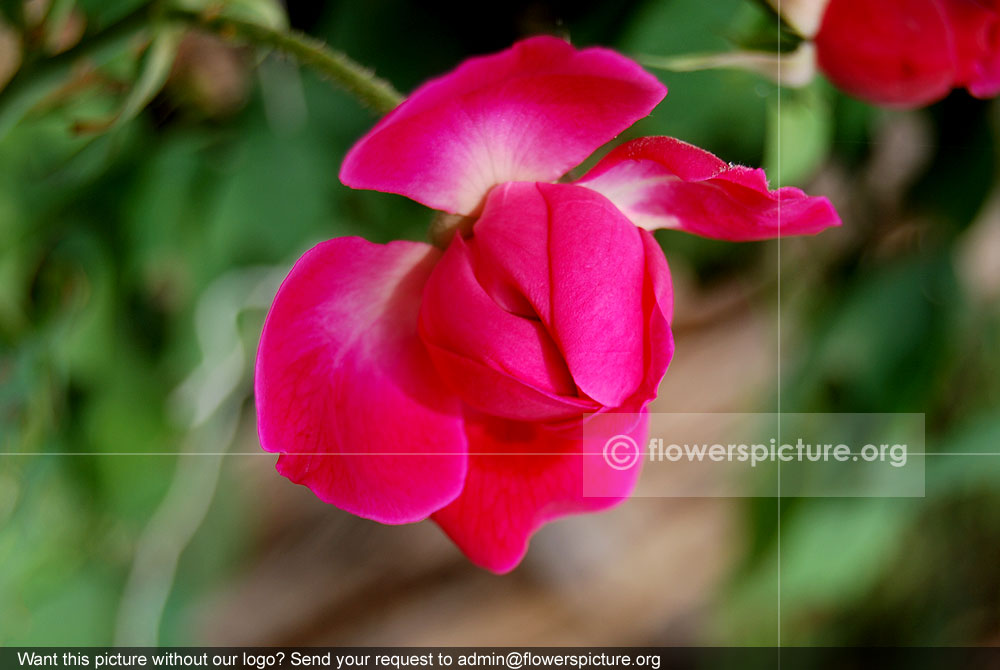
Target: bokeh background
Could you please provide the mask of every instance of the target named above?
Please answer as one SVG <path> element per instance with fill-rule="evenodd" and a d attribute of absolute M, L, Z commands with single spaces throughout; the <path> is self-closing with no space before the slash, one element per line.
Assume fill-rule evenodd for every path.
<path fill-rule="evenodd" d="M 797 185 L 834 199 L 845 225 L 809 239 L 739 245 L 658 232 L 677 284 L 677 353 L 653 409 L 674 412 L 758 412 L 788 412 L 925 412 L 927 436 L 926 497 L 912 499 L 636 498 L 607 513 L 560 521 L 539 531 L 522 566 L 501 578 L 470 565 L 431 522 L 391 528 L 351 517 L 278 476 L 257 443 L 251 385 L 256 339 L 278 283 L 304 249 L 331 236 L 360 235 L 375 241 L 424 238 L 432 213 L 398 196 L 349 190 L 336 179 L 342 155 L 376 118 L 325 80 L 274 53 L 236 46 L 208 33 L 186 31 L 160 80 L 142 96 L 129 98 L 143 61 L 141 43 L 125 40 L 95 61 L 60 70 L 59 81 L 10 124 L 10 91 L 0 91 L 0 644 L 402 644 L 772 645 L 841 645 L 1000 645 L 1000 104 L 956 93 L 928 109 L 906 112 L 880 110 L 842 96 L 820 79 L 803 88 L 781 90 L 764 76 L 737 70 L 658 72 L 671 91 L 663 104 L 626 136 L 667 134 L 695 143 L 730 161 L 767 167 L 772 185 Z M 300 1 L 284 6 L 292 26 L 326 41 L 406 91 L 473 54 L 502 49 L 521 36 L 545 31 L 647 58 L 780 46 L 773 12 L 751 0 L 678 0 L 473 3 Z M 0 29 L 0 83 L 19 66 L 36 67 L 142 4 L 123 0 L 31 1 Z M 130 98 L 135 109 L 111 122 Z"/>

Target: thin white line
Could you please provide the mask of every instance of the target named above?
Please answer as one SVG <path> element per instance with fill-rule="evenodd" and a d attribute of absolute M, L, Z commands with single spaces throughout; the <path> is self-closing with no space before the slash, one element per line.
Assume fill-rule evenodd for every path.
<path fill-rule="evenodd" d="M 278 452 L 255 451 L 251 452 L 0 452 L 0 456 L 20 457 L 43 456 L 68 457 L 89 456 L 251 456 L 261 457 L 285 455 L 292 456 L 469 456 L 560 456 L 575 455 L 604 456 L 602 451 L 585 452 L 577 451 L 545 452 Z M 909 452 L 906 457 L 1000 457 L 1000 452 Z M 657 463 L 691 462 L 712 463 L 746 463 L 746 461 L 732 460 L 716 461 L 707 456 L 701 459 L 696 456 L 689 457 L 685 456 L 677 460 L 665 458 L 649 459 L 643 456 L 642 461 Z M 789 462 L 836 464 L 856 461 L 840 461 L 834 460 L 816 461 L 807 458 L 801 461 L 794 459 Z M 863 452 L 849 452 L 844 456 L 863 456 Z M 889 463 L 884 460 L 863 461 L 872 464 Z M 780 465 L 781 459 L 775 459 L 775 463 Z"/>
<path fill-rule="evenodd" d="M 262 451 L 258 452 L 65 452 L 40 452 L 4 453 L 0 455 L 13 457 L 46 456 L 64 457 L 79 456 L 148 456 L 162 457 L 171 456 L 197 457 L 217 456 L 238 456 L 271 457 L 284 455 L 289 456 L 348 456 L 352 457 L 365 456 L 381 457 L 390 456 L 405 456 L 409 457 L 424 456 L 510 456 L 514 457 L 533 456 L 573 456 L 577 455 L 604 456 L 602 451 L 592 452 L 569 451 L 557 452 L 395 452 L 271 452 Z"/>
<path fill-rule="evenodd" d="M 191 456 L 195 457 L 214 456 L 240 456 L 271 457 L 283 455 L 292 456 L 455 456 L 534 456 L 603 455 L 603 452 L 459 452 L 271 452 L 261 451 L 259 452 L 73 452 L 40 452 L 4 453 L 0 456 L 56 456 L 60 457 L 77 456 Z"/>
<path fill-rule="evenodd" d="M 1000 452 L 919 452 L 908 454 L 908 456 L 967 456 L 1000 456 Z"/>
<path fill-rule="evenodd" d="M 782 372 L 781 365 L 782 342 L 781 337 L 781 259 L 782 237 L 782 210 L 780 197 L 777 202 L 778 233 L 777 256 L 777 411 L 778 436 L 780 441 L 781 433 Z M 777 472 L 777 622 L 778 670 L 781 665 L 781 585 L 781 462 L 779 459 Z M 782 62 L 783 56 L 780 49 L 781 39 L 781 19 L 782 13 L 781 0 L 778 0 L 778 65 L 776 167 L 778 173 L 779 187 L 783 185 L 781 181 L 781 128 Z"/>

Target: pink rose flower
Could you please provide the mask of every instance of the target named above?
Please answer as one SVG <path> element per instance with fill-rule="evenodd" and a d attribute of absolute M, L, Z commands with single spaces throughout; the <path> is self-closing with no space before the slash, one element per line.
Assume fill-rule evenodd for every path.
<path fill-rule="evenodd" d="M 314 246 L 296 263 L 276 296 L 261 336 L 255 382 L 260 440 L 264 450 L 280 453 L 277 471 L 349 513 L 393 525 L 432 518 L 476 564 L 500 573 L 513 569 L 525 554 L 530 536 L 541 524 L 564 515 L 606 508 L 630 495 L 640 467 L 617 470 L 602 462 L 601 444 L 588 444 L 583 435 L 583 415 L 616 412 L 642 417 L 625 431 L 641 444 L 647 436 L 646 410 L 673 354 L 671 286 L 666 262 L 649 229 L 676 228 L 719 239 L 748 240 L 819 231 L 840 221 L 828 201 L 791 188 L 769 191 L 762 171 L 730 166 L 702 150 L 670 138 L 646 138 L 618 147 L 578 182 L 554 183 L 593 151 L 653 109 L 667 91 L 634 62 L 604 48 L 578 50 L 556 38 L 535 37 L 495 55 L 471 59 L 449 74 L 422 86 L 367 134 L 346 156 L 340 175 L 346 185 L 402 194 L 431 207 L 476 220 L 470 231 L 453 236 L 445 251 L 417 242 L 374 244 L 352 236 Z M 593 487 L 609 496 L 585 497 L 584 477 Z"/>
<path fill-rule="evenodd" d="M 859 98 L 881 105 L 906 108 L 923 106 L 945 97 L 953 88 L 963 87 L 976 97 L 989 98 L 1000 94 L 1000 0 L 830 0 L 815 39 L 819 67 L 836 86 Z"/>

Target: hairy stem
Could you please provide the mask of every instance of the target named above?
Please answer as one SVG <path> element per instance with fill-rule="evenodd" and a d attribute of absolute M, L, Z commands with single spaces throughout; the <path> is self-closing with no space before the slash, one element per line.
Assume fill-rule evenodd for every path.
<path fill-rule="evenodd" d="M 276 30 L 265 26 L 236 19 L 202 14 L 180 10 L 172 10 L 167 15 L 182 20 L 229 40 L 254 46 L 272 48 L 296 59 L 301 65 L 311 68 L 351 94 L 368 107 L 381 114 L 389 112 L 401 103 L 404 97 L 386 81 L 375 76 L 372 71 L 360 65 L 341 52 L 330 49 L 325 43 L 298 31 L 290 30 Z"/>
<path fill-rule="evenodd" d="M 383 114 L 395 108 L 404 98 L 391 85 L 342 53 L 331 49 L 323 42 L 298 31 L 276 29 L 233 18 L 181 9 L 165 9 L 156 2 L 140 7 L 112 24 L 86 37 L 73 48 L 59 55 L 26 64 L 0 93 L 0 137 L 67 78 L 75 64 L 85 59 L 101 62 L 120 50 L 129 41 L 149 31 L 154 21 L 167 20 L 211 32 L 227 40 L 256 47 L 271 48 L 293 57 L 302 65 L 313 69 L 349 93 L 377 113 Z"/>

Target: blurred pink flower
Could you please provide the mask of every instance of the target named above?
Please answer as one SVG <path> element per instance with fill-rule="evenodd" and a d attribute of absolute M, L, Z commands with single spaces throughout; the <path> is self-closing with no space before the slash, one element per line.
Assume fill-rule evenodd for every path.
<path fill-rule="evenodd" d="M 276 295 L 260 340 L 255 385 L 262 448 L 280 454 L 277 471 L 347 512 L 392 525 L 433 518 L 475 563 L 499 573 L 513 569 L 525 554 L 530 536 L 542 523 L 568 514 L 606 508 L 630 495 L 640 468 L 583 467 L 585 458 L 601 459 L 601 445 L 584 444 L 581 418 L 588 413 L 623 412 L 644 417 L 626 431 L 643 444 L 647 429 L 645 413 L 672 356 L 672 292 L 666 260 L 648 229 L 676 228 L 719 239 L 750 240 L 774 237 L 781 234 L 815 233 L 840 221 L 828 201 L 789 187 L 770 192 L 762 171 L 730 166 L 707 152 L 670 138 L 645 138 L 618 147 L 578 182 L 553 183 L 608 140 L 651 111 L 667 91 L 635 63 L 605 48 L 577 49 L 556 38 L 536 36 L 495 55 L 471 59 L 451 73 L 422 86 L 371 130 L 346 156 L 340 178 L 349 186 L 399 193 L 434 208 L 476 219 L 469 235 L 455 234 L 444 253 L 427 244 L 400 241 L 380 246 L 355 237 L 334 239 L 312 248 L 296 264 Z M 601 498 L 583 496 L 584 477 L 601 478 L 599 490 L 615 493 Z"/>
<path fill-rule="evenodd" d="M 818 65 L 832 82 L 844 91 L 870 102 L 882 105 L 907 108 L 923 106 L 945 97 L 954 87 L 965 87 L 976 97 L 989 98 L 1000 94 L 1000 0 L 830 0 L 815 38 Z"/>

